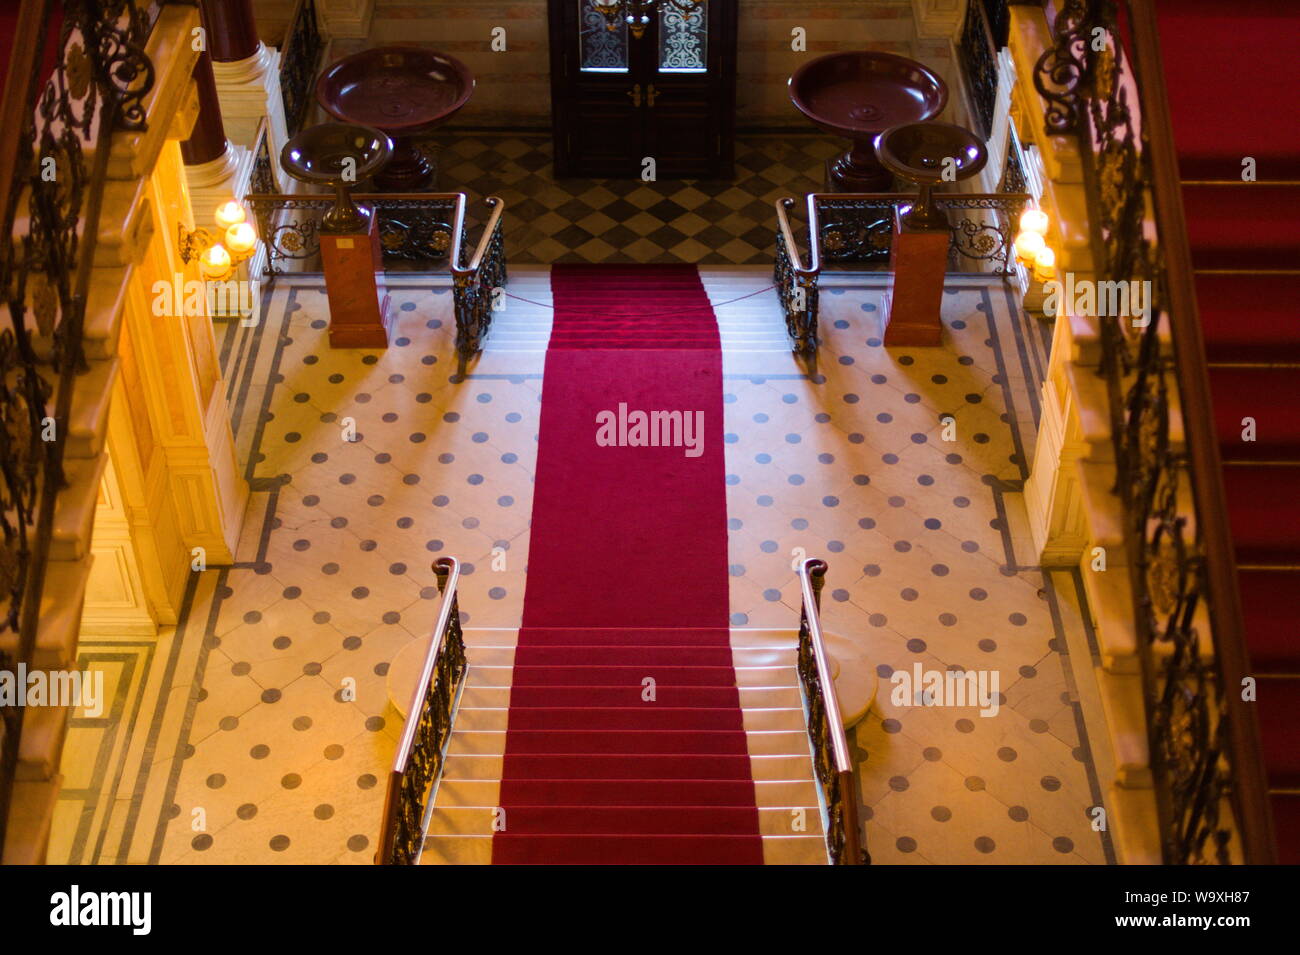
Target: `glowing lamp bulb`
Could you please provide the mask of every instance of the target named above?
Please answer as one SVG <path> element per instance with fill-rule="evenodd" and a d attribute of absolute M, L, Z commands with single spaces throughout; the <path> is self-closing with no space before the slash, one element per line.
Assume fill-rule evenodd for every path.
<path fill-rule="evenodd" d="M 242 205 L 234 200 L 230 200 L 219 206 L 216 212 L 216 222 L 224 229 L 228 229 L 239 223 L 243 223 L 245 219 L 245 213 Z"/>
<path fill-rule="evenodd" d="M 1044 246 L 1034 257 L 1034 276 L 1036 280 L 1044 282 L 1054 278 L 1056 257 L 1054 251 L 1049 247 Z"/>
<path fill-rule="evenodd" d="M 237 255 L 244 255 L 251 252 L 257 241 L 256 233 L 251 225 L 245 222 L 241 222 L 230 226 L 226 231 L 225 238 L 225 244 L 231 252 Z"/>
<path fill-rule="evenodd" d="M 1019 221 L 1019 227 L 1022 232 L 1030 232 L 1045 235 L 1049 225 L 1048 215 L 1040 209 L 1027 209 L 1022 214 Z"/>
<path fill-rule="evenodd" d="M 199 262 L 200 270 L 206 278 L 213 279 L 221 278 L 228 274 L 231 268 L 231 257 L 225 248 L 220 244 L 215 244 L 201 254 Z"/>
<path fill-rule="evenodd" d="M 1014 244 L 1015 253 L 1022 262 L 1033 262 L 1040 251 L 1045 248 L 1045 240 L 1041 234 L 1033 231 L 1022 231 L 1017 237 Z"/>

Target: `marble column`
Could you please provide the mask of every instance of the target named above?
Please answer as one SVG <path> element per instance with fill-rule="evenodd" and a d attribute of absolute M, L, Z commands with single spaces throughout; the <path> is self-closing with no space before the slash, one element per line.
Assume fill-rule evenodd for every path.
<path fill-rule="evenodd" d="M 201 8 L 208 35 L 213 71 L 227 134 L 233 142 L 255 151 L 259 126 L 265 120 L 267 124 L 267 146 L 278 191 L 290 191 L 293 182 L 280 170 L 279 155 L 288 137 L 280 79 L 281 52 L 262 44 L 257 34 L 252 0 L 201 0 Z"/>

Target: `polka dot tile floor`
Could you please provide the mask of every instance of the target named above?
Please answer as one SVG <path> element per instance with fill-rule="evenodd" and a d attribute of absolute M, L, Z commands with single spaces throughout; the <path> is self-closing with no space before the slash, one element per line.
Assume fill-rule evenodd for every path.
<path fill-rule="evenodd" d="M 879 342 L 880 288 L 828 288 L 822 293 L 824 342 L 815 371 L 796 364 L 785 347 L 773 292 L 718 310 L 725 344 L 746 321 L 766 327 L 765 345 L 723 345 L 732 626 L 769 628 L 798 625 L 798 590 L 791 560 L 803 553 L 828 559 L 824 626 L 859 643 L 882 679 L 874 707 L 852 732 L 869 847 L 876 863 L 1104 863 L 1113 855 L 1086 815 L 1098 798 L 1063 646 L 1051 581 L 1032 565 L 1019 489 L 1034 428 L 1036 334 L 998 285 L 975 283 L 951 288 L 944 304 L 945 347 L 885 350 Z M 160 757 L 153 773 L 143 773 L 136 800 L 163 807 L 140 830 L 158 832 L 148 860 L 166 863 L 371 863 L 383 796 L 383 783 L 402 724 L 387 701 L 386 674 L 395 653 L 430 630 L 438 600 L 431 559 L 449 553 L 464 561 L 460 603 L 469 627 L 517 627 L 522 607 L 545 341 L 546 308 L 514 304 L 466 379 L 456 376 L 450 291 L 394 287 L 398 321 L 392 346 L 383 352 L 329 350 L 324 290 L 312 284 L 280 284 L 270 298 L 262 326 L 228 348 L 228 368 L 248 366 L 232 402 L 253 491 L 236 567 L 209 571 L 211 600 L 197 598 L 177 637 L 196 649 L 194 666 L 155 717 Z M 891 701 L 889 675 L 917 663 L 929 670 L 964 668 L 998 673 L 1000 710 L 988 719 L 974 708 L 902 706 Z M 702 272 L 715 303 L 766 287 L 770 271 Z M 512 291 L 545 302 L 546 271 L 512 273 Z"/>

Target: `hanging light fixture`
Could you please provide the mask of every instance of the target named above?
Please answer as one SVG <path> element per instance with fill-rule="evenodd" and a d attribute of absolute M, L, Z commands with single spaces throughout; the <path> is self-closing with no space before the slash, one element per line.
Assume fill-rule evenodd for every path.
<path fill-rule="evenodd" d="M 627 24 L 634 38 L 640 39 L 650 22 L 657 0 L 592 0 L 593 6 L 605 17 L 607 29 L 612 32 L 617 30 L 620 20 Z M 705 5 L 706 0 L 660 0 L 660 2 L 676 8 L 683 16 L 689 16 L 695 13 Z"/>

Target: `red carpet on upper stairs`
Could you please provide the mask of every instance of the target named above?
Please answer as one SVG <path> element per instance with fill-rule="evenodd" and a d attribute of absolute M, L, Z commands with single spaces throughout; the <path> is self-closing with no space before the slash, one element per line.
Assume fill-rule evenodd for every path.
<path fill-rule="evenodd" d="M 492 837 L 494 864 L 762 864 L 763 856 L 755 794 L 729 640 L 726 520 L 720 342 L 715 316 L 694 266 L 566 266 L 552 268 L 555 318 L 546 361 L 523 624 L 514 663 L 500 800 L 506 828 Z M 632 412 L 677 412 L 703 429 L 670 434 L 682 444 L 637 446 Z M 614 445 L 597 443 L 599 415 L 607 411 L 615 420 Z"/>
<path fill-rule="evenodd" d="M 1300 371 L 1300 105 L 1280 65 L 1290 63 L 1300 28 L 1300 3 L 1288 0 L 1156 0 L 1159 35 L 1207 357 L 1248 643 L 1254 673 L 1259 676 L 1258 712 L 1280 862 L 1300 865 L 1300 635 L 1295 622 L 1294 595 L 1300 587 Z M 1257 182 L 1242 182 L 1243 160 L 1254 159 Z M 1255 441 L 1243 439 L 1244 418 L 1255 421 Z"/>

